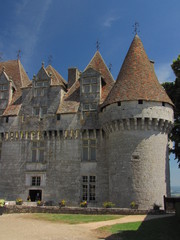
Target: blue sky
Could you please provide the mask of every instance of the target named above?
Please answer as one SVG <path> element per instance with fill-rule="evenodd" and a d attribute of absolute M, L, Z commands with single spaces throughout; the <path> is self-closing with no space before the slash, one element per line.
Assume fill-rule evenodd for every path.
<path fill-rule="evenodd" d="M 179 15 L 180 4 L 180 0 L 153 0 L 149 1 L 141 0 L 60 0 L 7 0 L 1 2 L 0 27 L 1 31 L 0 38 L 0 56 L 3 60 L 16 59 L 18 50 L 22 50 L 21 57 L 21 61 L 30 78 L 37 73 L 41 66 L 43 60 L 47 66 L 49 55 L 53 56 L 51 63 L 66 80 L 68 67 L 77 67 L 81 70 L 85 70 L 84 69 L 96 51 L 96 41 L 100 41 L 100 51 L 107 65 L 112 64 L 112 74 L 115 80 L 133 38 L 133 26 L 136 20 L 139 24 L 139 34 L 149 58 L 155 61 L 155 70 L 160 82 L 169 81 L 174 81 L 175 77 L 171 69 L 170 65 L 180 52 L 179 48 L 180 36 L 179 26 L 180 20 L 180 13 Z M 180 185 L 180 172 L 175 161 L 171 161 L 171 167 L 172 185 Z"/>

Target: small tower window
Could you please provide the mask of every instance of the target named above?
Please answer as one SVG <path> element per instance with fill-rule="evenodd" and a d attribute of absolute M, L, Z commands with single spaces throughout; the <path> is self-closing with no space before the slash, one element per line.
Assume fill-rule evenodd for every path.
<path fill-rule="evenodd" d="M 60 120 L 60 114 L 57 114 L 57 120 Z"/>
<path fill-rule="evenodd" d="M 143 104 L 143 100 L 138 100 L 138 104 Z"/>
<path fill-rule="evenodd" d="M 121 106 L 121 102 L 120 101 L 116 104 L 119 106 Z"/>
<path fill-rule="evenodd" d="M 166 107 L 165 106 L 165 102 L 162 102 L 162 106 Z"/>
<path fill-rule="evenodd" d="M 5 120 L 7 124 L 9 121 L 9 117 L 5 117 L 7 118 Z"/>

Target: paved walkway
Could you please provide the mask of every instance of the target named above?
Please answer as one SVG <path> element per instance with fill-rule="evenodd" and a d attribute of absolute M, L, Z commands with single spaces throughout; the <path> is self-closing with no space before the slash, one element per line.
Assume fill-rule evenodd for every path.
<path fill-rule="evenodd" d="M 95 240 L 100 239 L 96 235 L 95 231 L 92 230 L 103 226 L 110 225 L 117 223 L 123 223 L 140 221 L 153 219 L 155 218 L 166 217 L 163 215 L 156 216 L 148 215 L 150 216 L 142 215 L 134 215 L 126 216 L 122 218 L 114 220 L 99 222 L 94 223 L 78 224 L 74 225 L 59 223 L 54 223 L 46 221 L 35 220 L 28 217 L 26 217 L 30 214 L 9 214 L 0 216 L 0 239 L 5 240 L 33 240 L 31 239 L 38 240 Z"/>

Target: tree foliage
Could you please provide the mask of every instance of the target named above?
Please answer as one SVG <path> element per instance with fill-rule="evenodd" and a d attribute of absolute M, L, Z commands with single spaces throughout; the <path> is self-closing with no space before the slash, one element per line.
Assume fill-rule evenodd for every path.
<path fill-rule="evenodd" d="M 175 159 L 177 159 L 179 166 L 180 169 L 180 54 L 177 59 L 173 61 L 173 63 L 171 66 L 176 76 L 175 82 L 166 82 L 162 84 L 166 91 L 169 96 L 173 102 L 175 106 L 174 111 L 174 117 L 175 123 L 174 121 L 174 126 L 169 136 L 170 140 L 171 140 L 174 142 L 174 146 L 171 152 L 175 154 Z"/>

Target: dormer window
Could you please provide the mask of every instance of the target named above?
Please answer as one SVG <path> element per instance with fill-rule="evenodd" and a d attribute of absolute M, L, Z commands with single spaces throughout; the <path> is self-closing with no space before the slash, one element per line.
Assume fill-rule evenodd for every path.
<path fill-rule="evenodd" d="M 34 116 L 38 116 L 42 117 L 42 116 L 47 114 L 47 107 L 34 107 L 33 112 Z"/>
<path fill-rule="evenodd" d="M 97 86 L 97 79 L 95 78 L 89 79 L 91 78 L 85 78 L 84 80 L 83 78 L 82 85 L 83 85 L 82 88 L 82 92 L 86 94 L 87 93 L 95 93 L 99 92 Z"/>
<path fill-rule="evenodd" d="M 4 85 L 0 85 L 0 91 L 4 91 L 8 90 L 8 85 L 6 84 L 2 84 Z"/>
<path fill-rule="evenodd" d="M 39 97 L 40 96 L 41 97 L 45 95 L 45 87 L 46 89 L 49 85 L 49 82 L 47 81 L 39 81 L 35 82 L 34 97 Z"/>
<path fill-rule="evenodd" d="M 40 82 L 36 82 L 35 85 L 37 87 L 48 87 L 49 85 L 48 81 L 38 81 Z"/>

